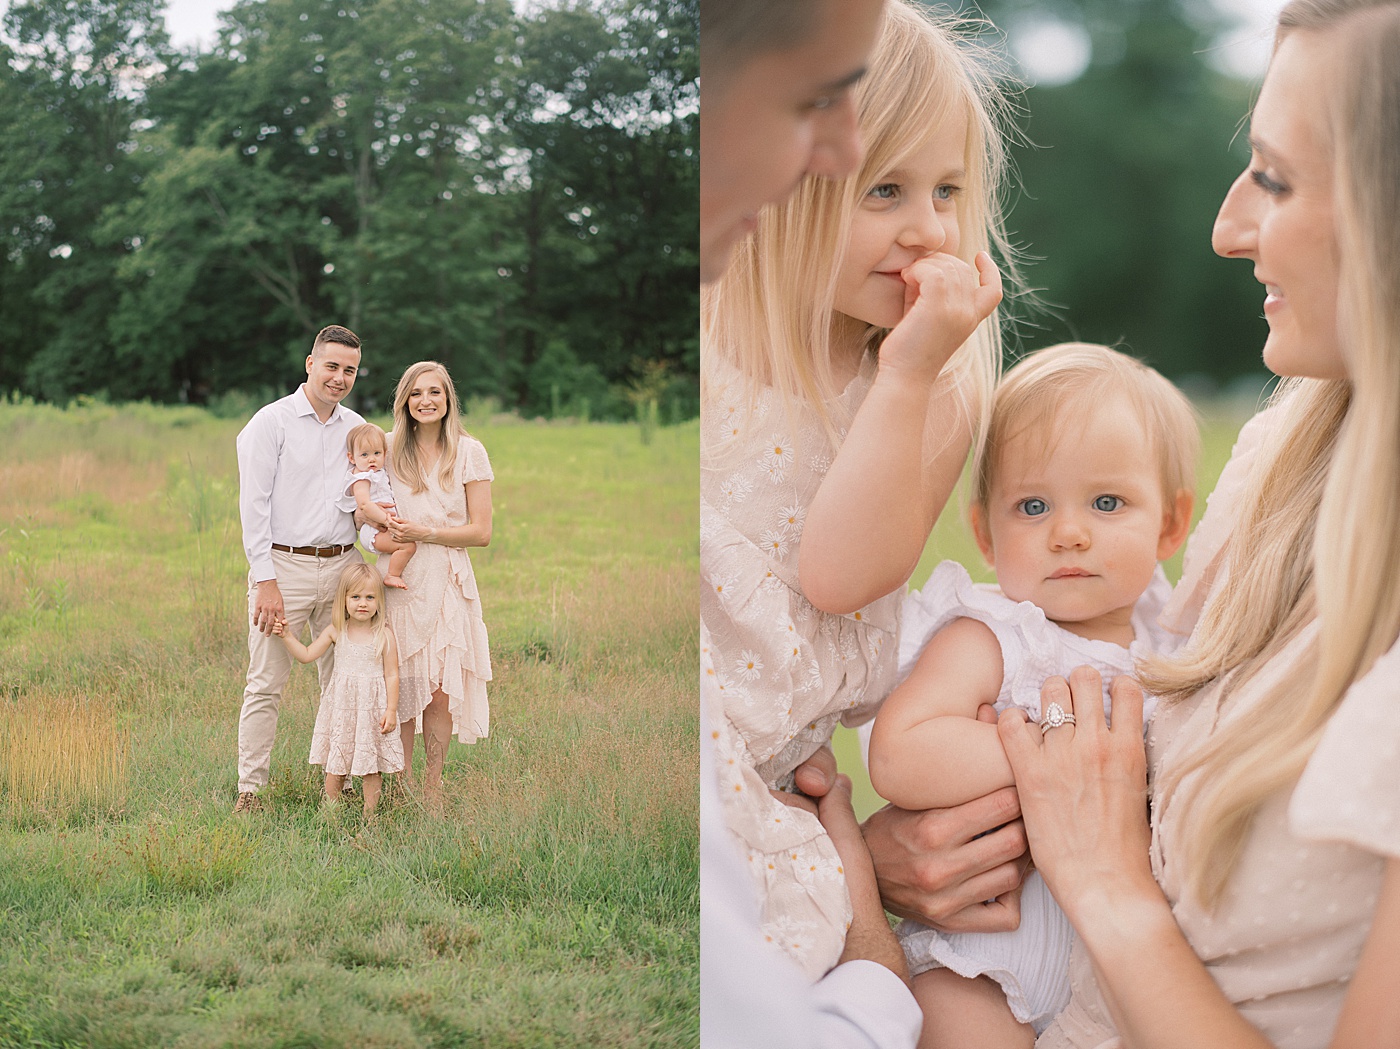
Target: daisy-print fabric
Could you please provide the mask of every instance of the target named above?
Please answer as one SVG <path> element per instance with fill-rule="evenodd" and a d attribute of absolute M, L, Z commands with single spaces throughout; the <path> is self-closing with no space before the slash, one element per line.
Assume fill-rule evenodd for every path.
<path fill-rule="evenodd" d="M 858 724 L 869 719 L 894 685 L 900 591 L 849 615 L 821 613 L 803 597 L 798 582 L 798 553 L 807 510 L 836 453 L 814 409 L 785 413 L 768 390 L 749 403 L 737 380 L 711 397 L 702 418 L 705 436 L 701 475 L 701 614 L 711 639 L 702 666 L 714 677 L 722 703 L 711 714 L 724 814 L 758 887 L 764 932 L 816 979 L 838 961 L 852 913 L 837 852 L 815 817 L 775 800 L 768 789 L 790 787 L 793 770 L 830 739 L 837 723 Z M 872 358 L 830 408 L 832 419 L 851 419 L 874 379 Z"/>

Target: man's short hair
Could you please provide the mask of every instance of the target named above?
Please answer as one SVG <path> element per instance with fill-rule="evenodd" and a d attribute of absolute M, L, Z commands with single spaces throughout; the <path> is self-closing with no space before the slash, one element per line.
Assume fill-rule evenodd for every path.
<path fill-rule="evenodd" d="M 818 23 L 828 0 L 705 0 L 700 5 L 702 67 L 712 73 L 731 70 L 754 56 L 765 52 L 790 49 L 803 41 Z"/>
<path fill-rule="evenodd" d="M 338 344 L 359 350 L 361 346 L 360 338 L 347 328 L 339 325 L 330 325 L 323 328 L 317 335 L 314 341 L 311 353 L 312 357 L 318 357 L 326 344 Z"/>

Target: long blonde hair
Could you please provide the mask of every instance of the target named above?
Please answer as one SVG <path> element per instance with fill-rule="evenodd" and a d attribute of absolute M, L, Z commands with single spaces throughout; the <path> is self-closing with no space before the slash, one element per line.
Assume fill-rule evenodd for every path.
<path fill-rule="evenodd" d="M 360 561 L 349 565 L 343 570 L 338 582 L 334 604 L 332 608 L 332 625 L 338 640 L 345 637 L 349 619 L 346 608 L 346 602 L 352 588 L 368 586 L 373 589 L 377 599 L 376 612 L 370 623 L 374 640 L 374 651 L 376 658 L 382 657 L 385 645 L 386 599 L 382 579 L 378 571 L 367 563 Z"/>
<path fill-rule="evenodd" d="M 1204 611 L 1189 647 L 1175 660 L 1158 660 L 1143 669 L 1146 688 L 1180 698 L 1220 679 L 1222 704 L 1255 678 L 1316 619 L 1318 631 L 1286 679 L 1270 684 L 1247 718 L 1224 718 L 1210 740 L 1165 776 L 1160 788 L 1165 798 L 1195 772 L 1195 782 L 1183 792 L 1183 851 L 1188 884 L 1204 904 L 1218 903 L 1257 812 L 1267 799 L 1296 781 L 1345 692 L 1400 637 L 1400 592 L 1393 575 L 1400 558 L 1400 286 L 1400 4 L 1392 0 L 1295 0 L 1281 13 L 1276 41 L 1293 32 L 1346 32 L 1345 55 L 1327 82 L 1337 239 L 1340 258 L 1339 332 L 1348 380 L 1289 380 L 1274 397 L 1284 416 L 1244 495 L 1244 511 L 1227 548 L 1229 576 Z"/>
<path fill-rule="evenodd" d="M 754 234 L 739 246 L 725 276 L 702 291 L 702 407 L 729 384 L 719 374 L 730 368 L 742 375 L 741 398 L 751 404 L 766 385 L 789 412 L 802 403 L 815 408 L 832 443 L 848 420 L 828 418 L 828 405 L 839 393 L 830 357 L 835 290 L 846 251 L 852 217 L 864 196 L 880 178 L 921 147 L 933 131 L 960 110 L 968 117 L 967 180 L 957 204 L 961 231 L 960 257 L 970 262 L 979 250 L 997 250 L 1008 284 L 1014 276 L 1014 260 L 1001 227 L 999 192 L 1007 165 L 998 118 L 1007 105 L 996 86 L 990 62 L 974 58 L 971 41 L 954 37 L 953 23 L 898 0 L 886 6 L 881 32 L 866 75 L 855 88 L 855 103 L 866 154 L 858 172 L 840 181 L 808 175 L 786 202 L 763 209 Z M 999 314 L 993 313 L 948 363 L 940 380 L 956 386 L 975 445 L 1000 366 Z M 876 348 L 887 330 L 871 327 L 864 332 L 868 347 Z"/>
<path fill-rule="evenodd" d="M 416 437 L 418 424 L 408 411 L 408 397 L 421 376 L 429 370 L 440 372 L 447 404 L 439 428 L 437 470 L 439 486 L 450 491 L 455 482 L 456 460 L 459 437 L 468 435 L 461 424 L 458 398 L 451 377 L 443 365 L 435 361 L 422 361 L 409 366 L 403 374 L 396 388 L 393 406 L 394 430 L 391 457 L 394 479 L 408 484 L 411 491 L 418 494 L 428 487 L 419 459 Z"/>

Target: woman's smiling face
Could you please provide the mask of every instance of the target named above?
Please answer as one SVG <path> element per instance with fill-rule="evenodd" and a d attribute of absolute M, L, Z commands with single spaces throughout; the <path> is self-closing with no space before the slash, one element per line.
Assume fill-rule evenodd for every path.
<path fill-rule="evenodd" d="M 445 414 L 447 402 L 446 386 L 441 372 L 432 368 L 424 370 L 417 378 L 408 394 L 407 407 L 410 417 L 420 424 L 432 424 L 441 422 Z"/>
<path fill-rule="evenodd" d="M 1340 259 L 1333 205 L 1333 170 L 1325 92 L 1334 82 L 1338 34 L 1294 29 L 1280 40 L 1251 118 L 1251 163 L 1232 185 L 1220 209 L 1211 240 L 1216 253 L 1226 257 L 1252 260 L 1256 279 L 1266 288 L 1263 310 L 1270 329 L 1263 353 L 1265 364 L 1278 375 L 1328 379 L 1347 377 L 1338 328 L 1338 306 Z"/>

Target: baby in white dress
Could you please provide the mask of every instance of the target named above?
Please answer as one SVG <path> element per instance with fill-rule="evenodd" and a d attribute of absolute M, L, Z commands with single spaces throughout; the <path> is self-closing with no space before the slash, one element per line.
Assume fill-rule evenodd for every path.
<path fill-rule="evenodd" d="M 408 589 L 401 575 L 417 549 L 414 542 L 399 542 L 393 539 L 388 529 L 391 518 L 397 516 L 396 503 L 387 473 L 382 470 L 387 453 L 386 433 L 374 423 L 363 423 L 351 429 L 347 436 L 347 451 L 351 472 L 349 480 L 336 502 L 337 508 L 347 512 L 359 512 L 365 523 L 360 528 L 360 541 L 364 548 L 389 555 L 388 570 L 382 581 L 386 587 Z"/>
<path fill-rule="evenodd" d="M 1015 782 L 994 724 L 978 719 L 978 708 L 1020 706 L 1039 721 L 1043 682 L 1085 664 L 1099 670 L 1107 687 L 1114 676 L 1133 673 L 1135 658 L 1175 644 L 1154 622 L 1171 591 L 1158 563 L 1178 550 L 1190 526 L 1199 438 L 1194 413 L 1184 396 L 1157 372 L 1114 350 L 1085 344 L 1063 344 L 1032 355 L 1009 371 L 996 393 L 986 440 L 974 462 L 973 534 L 997 575 L 998 586 L 975 586 L 961 565 L 945 561 L 903 606 L 899 684 L 878 714 L 870 742 L 870 778 L 880 795 L 902 808 L 917 810 L 955 806 Z M 910 921 L 899 928 L 920 1004 L 937 1025 L 926 1025 L 923 1045 L 958 1044 L 960 1025 L 963 1045 L 1027 1047 L 1069 999 L 1067 965 L 1073 932 L 1037 874 L 1030 874 L 1022 890 L 1020 927 L 1012 933 L 945 934 Z M 1041 727 L 1046 734 L 1067 726 L 1052 708 Z"/>

